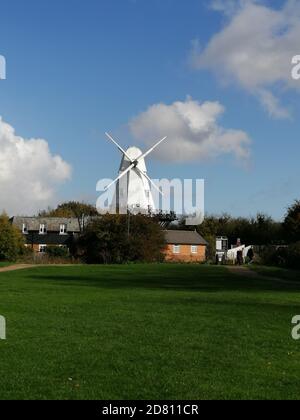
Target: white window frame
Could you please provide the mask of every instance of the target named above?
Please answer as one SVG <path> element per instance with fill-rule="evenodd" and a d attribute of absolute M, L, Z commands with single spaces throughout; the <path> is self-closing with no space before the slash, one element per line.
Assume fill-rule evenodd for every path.
<path fill-rule="evenodd" d="M 28 225 L 25 223 L 23 223 L 22 226 L 22 232 L 24 235 L 28 234 Z"/>
<path fill-rule="evenodd" d="M 66 235 L 67 233 L 67 228 L 66 224 L 60 224 L 60 235 Z"/>
<path fill-rule="evenodd" d="M 39 233 L 41 235 L 45 235 L 47 233 L 47 229 L 45 224 L 40 224 Z"/>
<path fill-rule="evenodd" d="M 173 254 L 176 254 L 177 255 L 181 253 L 181 246 L 179 245 L 174 244 L 173 247 Z"/>
<path fill-rule="evenodd" d="M 191 253 L 194 254 L 198 254 L 198 246 L 196 245 L 192 245 L 191 248 Z"/>
<path fill-rule="evenodd" d="M 46 253 L 47 249 L 47 244 L 40 244 L 39 247 L 39 253 L 43 253 L 42 254 Z"/>

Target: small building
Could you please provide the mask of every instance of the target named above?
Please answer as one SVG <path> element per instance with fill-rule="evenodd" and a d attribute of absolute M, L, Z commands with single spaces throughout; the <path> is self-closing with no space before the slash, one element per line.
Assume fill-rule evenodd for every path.
<path fill-rule="evenodd" d="M 165 235 L 167 246 L 165 253 L 166 261 L 173 262 L 202 262 L 206 261 L 206 252 L 208 244 L 202 236 L 195 231 L 169 230 L 165 231 Z"/>
<path fill-rule="evenodd" d="M 69 247 L 74 235 L 79 234 L 80 230 L 79 220 L 75 218 L 62 218 L 40 217 L 13 217 L 11 220 L 12 224 L 18 228 L 22 233 L 24 237 L 26 247 L 30 247 L 34 252 L 41 253 L 45 253 L 48 247 L 54 246 Z"/>

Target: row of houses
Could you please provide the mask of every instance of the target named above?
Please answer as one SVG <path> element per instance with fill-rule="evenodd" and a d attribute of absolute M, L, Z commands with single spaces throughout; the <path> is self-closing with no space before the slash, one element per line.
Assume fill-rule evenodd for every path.
<path fill-rule="evenodd" d="M 61 218 L 39 217 L 13 217 L 11 220 L 12 224 L 18 228 L 22 232 L 26 247 L 30 247 L 35 253 L 44 254 L 48 247 L 56 246 L 69 248 L 71 242 L 75 235 L 79 235 L 81 230 L 81 221 L 75 218 Z M 206 260 L 206 254 L 207 242 L 195 231 L 171 230 L 165 230 L 166 247 L 165 254 L 167 261 L 181 262 L 202 262 Z"/>

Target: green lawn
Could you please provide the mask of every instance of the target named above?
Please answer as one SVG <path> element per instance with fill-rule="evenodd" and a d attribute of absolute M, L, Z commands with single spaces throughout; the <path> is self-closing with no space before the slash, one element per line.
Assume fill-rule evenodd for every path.
<path fill-rule="evenodd" d="M 217 267 L 185 265 L 131 265 L 127 266 L 108 266 L 40 267 L 16 272 L 0 273 L 0 314 L 7 318 L 7 341 L 0 341 L 0 399 L 261 399 L 300 399 L 300 342 L 291 340 L 291 318 L 300 312 L 300 289 L 299 285 L 283 284 L 269 280 L 249 279 L 229 274 L 224 267 Z"/>
<path fill-rule="evenodd" d="M 255 266 L 250 266 L 252 270 L 256 271 L 257 273 L 262 275 L 281 279 L 286 280 L 296 281 L 300 282 L 300 272 L 295 270 L 290 270 L 277 267 L 258 266 L 254 265 Z"/>
<path fill-rule="evenodd" d="M 13 263 L 5 262 L 1 262 L 0 260 L 0 268 L 2 268 L 10 265 Z"/>

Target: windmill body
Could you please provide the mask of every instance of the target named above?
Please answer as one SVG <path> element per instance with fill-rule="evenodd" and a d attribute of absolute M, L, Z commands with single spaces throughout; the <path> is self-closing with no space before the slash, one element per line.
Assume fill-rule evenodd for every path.
<path fill-rule="evenodd" d="M 156 210 L 151 190 L 151 184 L 161 195 L 161 192 L 148 175 L 146 167 L 145 158 L 159 145 L 166 139 L 166 137 L 161 140 L 145 153 L 143 153 L 138 147 L 131 147 L 125 151 L 107 132 L 106 135 L 118 148 L 123 155 L 119 171 L 119 176 L 107 187 L 107 191 L 111 187 L 116 184 L 116 188 L 112 205 L 118 211 L 122 213 L 129 211 L 132 212 L 148 213 L 155 212 Z"/>
<path fill-rule="evenodd" d="M 119 172 L 119 176 L 130 167 L 133 162 L 137 162 L 135 167 L 128 172 L 124 177 L 117 181 L 116 195 L 114 199 L 119 210 L 123 212 L 129 210 L 132 212 L 155 212 L 155 207 L 153 197 L 151 191 L 150 183 L 146 177 L 147 171 L 144 158 L 138 161 L 137 160 L 143 153 L 138 147 L 131 147 L 126 152 L 127 155 L 123 155 Z"/>

